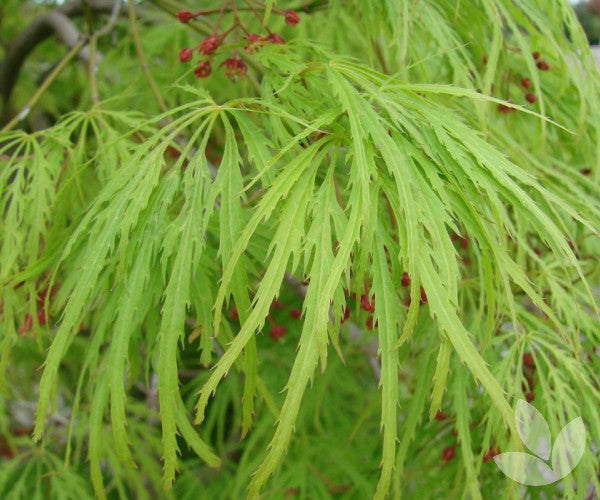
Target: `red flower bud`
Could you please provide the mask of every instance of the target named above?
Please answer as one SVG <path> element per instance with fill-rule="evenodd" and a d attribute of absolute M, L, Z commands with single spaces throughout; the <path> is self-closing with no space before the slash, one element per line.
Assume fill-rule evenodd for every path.
<path fill-rule="evenodd" d="M 525 97 L 528 102 L 533 104 L 534 103 L 536 102 L 537 98 L 535 94 L 530 92 L 531 93 L 527 93 Z"/>
<path fill-rule="evenodd" d="M 236 306 L 233 306 L 230 313 L 230 317 L 232 320 L 236 320 L 239 318 L 239 314 Z"/>
<path fill-rule="evenodd" d="M 535 60 L 539 59 L 540 55 L 540 53 L 536 51 L 532 53 L 532 55 Z"/>
<path fill-rule="evenodd" d="M 523 355 L 523 364 L 526 366 L 531 367 L 535 367 L 535 364 L 533 356 L 531 352 L 525 352 Z"/>
<path fill-rule="evenodd" d="M 177 13 L 177 17 L 181 23 L 185 24 L 189 23 L 189 21 L 195 17 L 190 11 L 186 10 L 181 10 Z"/>
<path fill-rule="evenodd" d="M 514 108 L 503 104 L 499 104 L 498 107 L 498 111 L 505 113 L 515 112 L 518 111 Z M 513 104 L 512 101 L 508 100 L 509 103 Z"/>
<path fill-rule="evenodd" d="M 442 459 L 445 463 L 451 460 L 455 457 L 455 449 L 452 445 L 452 447 L 446 447 L 443 451 L 442 455 Z"/>
<path fill-rule="evenodd" d="M 420 305 L 427 303 L 428 299 L 425 291 L 423 287 L 421 287 L 420 290 Z"/>
<path fill-rule="evenodd" d="M 530 392 L 525 395 L 527 403 L 528 402 L 532 402 L 535 398 L 535 394 L 532 392 Z"/>
<path fill-rule="evenodd" d="M 297 309 L 292 309 L 290 312 L 290 316 L 294 319 L 300 319 L 302 315 L 302 314 L 301 310 Z"/>
<path fill-rule="evenodd" d="M 197 66 L 194 70 L 195 75 L 199 78 L 205 78 L 207 77 L 211 74 L 212 68 L 210 61 L 205 61 Z"/>
<path fill-rule="evenodd" d="M 545 71 L 549 70 L 550 68 L 547 62 L 542 60 L 537 63 L 537 66 L 540 70 Z"/>
<path fill-rule="evenodd" d="M 410 286 L 411 282 L 411 280 L 410 276 L 407 272 L 403 272 L 401 279 L 401 285 L 404 287 L 406 287 Z"/>
<path fill-rule="evenodd" d="M 439 421 L 441 421 L 445 419 L 446 417 L 446 415 L 444 411 L 440 410 L 437 413 L 435 418 Z"/>
<path fill-rule="evenodd" d="M 495 449 L 492 445 L 483 457 L 483 461 L 487 463 L 487 462 L 491 461 L 494 457 L 495 456 L 501 453 L 501 452 L 500 448 Z"/>
<path fill-rule="evenodd" d="M 193 53 L 192 49 L 188 48 L 182 48 L 179 53 L 179 58 L 180 62 L 184 63 L 189 61 L 193 58 Z"/>
<path fill-rule="evenodd" d="M 276 299 L 272 302 L 271 306 L 272 308 L 277 309 L 283 309 L 284 305 L 280 300 Z"/>
<path fill-rule="evenodd" d="M 300 18 L 298 14 L 294 11 L 290 10 L 285 12 L 285 21 L 287 25 L 293 26 L 297 25 L 300 21 Z"/>
<path fill-rule="evenodd" d="M 581 174 L 586 176 L 591 174 L 592 170 L 591 168 L 583 168 L 585 169 L 581 169 L 580 172 Z"/>
<path fill-rule="evenodd" d="M 526 89 L 530 89 L 531 87 L 531 79 L 527 77 L 525 78 L 523 78 L 521 82 L 522 86 L 526 88 Z"/>
<path fill-rule="evenodd" d="M 375 308 L 375 302 L 369 302 L 369 297 L 368 293 L 364 293 L 361 297 L 361 308 L 366 311 L 369 312 L 374 312 Z"/>
<path fill-rule="evenodd" d="M 40 326 L 44 326 L 45 325 L 47 321 L 45 312 L 43 308 L 40 308 L 37 312 L 37 317 L 38 323 Z"/>
<path fill-rule="evenodd" d="M 221 42 L 219 38 L 215 36 L 206 37 L 201 43 L 199 50 L 202 54 L 207 55 L 214 54 L 220 45 Z"/>
<path fill-rule="evenodd" d="M 247 71 L 247 67 L 244 61 L 240 59 L 236 58 L 228 58 L 219 65 L 219 68 L 225 65 L 225 75 L 231 78 L 238 77 L 243 78 Z"/>
<path fill-rule="evenodd" d="M 282 38 L 280 34 L 276 33 L 271 33 L 266 39 L 266 41 L 276 44 L 285 44 L 285 40 Z"/>
<path fill-rule="evenodd" d="M 275 325 L 269 330 L 269 335 L 274 341 L 278 341 L 280 339 L 285 336 L 287 330 L 285 326 L 281 325 Z"/>
<path fill-rule="evenodd" d="M 261 48 L 267 40 L 265 36 L 254 33 L 245 37 L 246 41 L 245 48 L 246 52 L 251 53 Z"/>

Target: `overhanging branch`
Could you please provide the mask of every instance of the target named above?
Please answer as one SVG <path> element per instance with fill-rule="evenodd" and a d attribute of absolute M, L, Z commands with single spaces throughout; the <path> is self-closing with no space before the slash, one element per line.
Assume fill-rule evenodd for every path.
<path fill-rule="evenodd" d="M 56 32 L 70 49 L 77 44 L 79 39 L 79 33 L 70 18 L 81 16 L 83 12 L 83 3 L 77 0 L 65 4 L 39 16 L 12 41 L 8 45 L 5 58 L 0 65 L 0 97 L 2 101 L 2 116 L 4 122 L 8 111 L 8 102 L 22 66 L 27 57 L 34 48 Z M 115 0 L 88 0 L 89 7 L 94 13 L 114 14 Z M 85 59 L 89 56 L 85 48 L 78 54 Z"/>

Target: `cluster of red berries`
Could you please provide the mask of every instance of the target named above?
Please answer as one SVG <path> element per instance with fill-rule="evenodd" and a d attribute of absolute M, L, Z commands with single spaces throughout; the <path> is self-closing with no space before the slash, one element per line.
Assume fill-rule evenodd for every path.
<path fill-rule="evenodd" d="M 374 321 L 375 301 L 375 296 L 374 294 L 371 300 L 369 290 L 366 288 L 364 293 L 360 296 L 360 306 L 362 310 L 370 313 L 365 323 L 365 327 L 370 331 L 371 331 L 378 326 L 378 322 Z M 348 310 L 348 307 L 345 311 L 345 315 Z"/>
<path fill-rule="evenodd" d="M 279 33 L 273 32 L 267 27 L 267 35 L 251 33 L 241 22 L 234 0 L 233 5 L 229 5 L 231 1 L 224 1 L 220 9 L 205 10 L 194 13 L 187 10 L 182 10 L 177 13 L 177 17 L 181 23 L 186 24 L 198 17 L 213 14 L 219 14 L 218 20 L 213 29 L 213 34 L 207 37 L 197 46 L 192 48 L 186 47 L 179 50 L 179 59 L 183 64 L 192 60 L 196 50 L 201 56 L 193 72 L 199 78 L 207 78 L 212 72 L 213 61 L 218 49 L 223 46 L 226 39 L 229 35 L 234 34 L 234 44 L 237 40 L 239 29 L 244 33 L 245 44 L 244 49 L 248 54 L 260 50 L 265 44 L 285 44 L 285 40 Z M 219 64 L 218 68 L 225 67 L 224 74 L 233 79 L 243 78 L 247 72 L 247 65 L 238 55 L 237 49 L 235 49 L 232 57 L 227 58 Z M 294 27 L 301 21 L 297 12 L 290 10 L 284 11 L 273 7 L 272 11 L 283 16 L 287 25 Z M 220 23 L 226 8 L 232 11 L 234 15 L 233 23 L 230 28 L 220 31 Z M 266 8 L 263 3 L 254 0 L 245 2 L 255 16 L 261 18 L 257 10 Z"/>
<path fill-rule="evenodd" d="M 450 461 L 455 457 L 456 453 L 455 449 L 456 445 L 445 447 L 442 453 L 442 458 L 443 462 L 448 462 Z"/>
<path fill-rule="evenodd" d="M 456 443 L 451 446 L 444 448 L 442 452 L 442 462 L 448 462 L 454 458 L 456 454 Z M 486 453 L 483 456 L 483 462 L 487 463 L 493 459 L 497 455 L 501 453 L 500 448 L 495 446 L 490 446 Z M 436 420 L 441 421 L 445 420 L 447 417 L 446 413 L 442 410 L 439 410 L 435 416 Z M 455 438 L 458 434 L 457 432 L 455 428 L 452 433 Z"/>
<path fill-rule="evenodd" d="M 366 312 L 370 313 L 365 322 L 365 327 L 370 331 L 379 325 L 377 320 L 376 322 L 374 318 L 375 306 L 375 295 L 372 296 L 367 286 L 365 286 L 365 291 L 360 297 L 360 309 Z M 344 308 L 340 323 L 342 324 L 349 319 L 351 312 L 351 307 L 347 304 Z M 410 286 L 411 282 L 410 276 L 407 272 L 403 272 L 401 279 L 401 285 L 406 288 Z M 419 304 L 424 306 L 428 301 L 427 296 L 423 287 L 420 287 L 420 297 Z M 346 290 L 345 294 L 347 302 L 351 299 L 356 300 L 356 293 L 349 294 Z M 410 306 L 411 300 L 409 295 L 405 302 L 405 306 Z"/>
<path fill-rule="evenodd" d="M 275 322 L 270 313 L 268 317 L 271 327 L 269 331 L 269 335 L 273 340 L 277 341 L 284 337 L 288 329 L 284 325 L 280 325 Z M 287 306 L 280 299 L 274 299 L 271 304 L 271 309 L 280 310 L 287 308 Z M 299 320 L 302 316 L 302 311 L 297 308 L 290 308 L 289 314 L 292 319 Z M 239 320 L 239 313 L 237 307 L 233 306 L 230 312 L 230 318 L 233 320 Z"/>
<path fill-rule="evenodd" d="M 271 326 L 271 328 L 269 332 L 269 336 L 275 341 L 277 341 L 283 337 L 284 337 L 287 331 L 286 327 L 282 325 L 276 325 L 276 324 Z"/>
<path fill-rule="evenodd" d="M 447 462 L 451 461 L 456 455 L 456 443 L 451 446 L 445 447 L 442 452 L 442 461 Z M 435 419 L 439 421 L 443 421 L 447 418 L 447 414 L 443 410 L 439 410 L 436 414 Z M 456 429 L 452 433 L 453 436 L 457 436 Z"/>
<path fill-rule="evenodd" d="M 520 83 L 523 88 L 525 94 L 525 98 L 528 103 L 533 104 L 537 101 L 537 97 L 535 93 L 531 92 L 532 83 L 530 77 L 523 77 L 520 81 Z M 549 64 L 544 60 L 540 59 L 541 57 L 539 52 L 536 51 L 532 53 L 532 56 L 536 62 L 537 68 L 542 71 L 548 71 L 550 68 Z M 498 104 L 498 111 L 504 113 L 508 113 L 518 111 L 514 108 L 503 104 Z M 509 98 L 507 102 L 514 103 Z"/>

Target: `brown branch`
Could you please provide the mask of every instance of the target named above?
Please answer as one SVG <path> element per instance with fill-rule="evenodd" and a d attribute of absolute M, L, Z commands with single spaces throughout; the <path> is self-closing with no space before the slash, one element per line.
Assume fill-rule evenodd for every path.
<path fill-rule="evenodd" d="M 6 50 L 5 58 L 0 64 L 0 97 L 2 101 L 1 117 L 4 123 L 7 117 L 9 100 L 23 63 L 36 46 L 51 36 L 55 32 L 59 34 L 65 43 L 71 48 L 79 41 L 79 34 L 70 18 L 81 16 L 83 12 L 83 7 L 81 2 L 77 0 L 65 4 L 35 18 L 28 27 L 10 42 Z M 115 5 L 114 0 L 88 0 L 88 5 L 93 12 L 98 13 L 113 14 Z M 87 58 L 86 51 L 81 51 L 80 57 Z"/>

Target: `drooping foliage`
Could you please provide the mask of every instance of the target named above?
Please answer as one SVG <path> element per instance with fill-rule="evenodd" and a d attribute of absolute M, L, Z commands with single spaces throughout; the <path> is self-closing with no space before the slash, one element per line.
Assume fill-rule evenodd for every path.
<path fill-rule="evenodd" d="M 511 496 L 527 490 L 503 476 L 491 459 L 496 452 L 522 450 L 512 411 L 518 399 L 528 399 L 547 418 L 554 438 L 566 423 L 581 415 L 586 426 L 587 446 L 578 468 L 560 483 L 542 488 L 547 494 L 581 498 L 598 489 L 600 331 L 598 316 L 600 198 L 600 84 L 585 37 L 567 0 L 491 0 L 271 2 L 251 12 L 252 2 L 209 2 L 224 23 L 239 16 L 247 30 L 246 41 L 221 41 L 209 74 L 198 75 L 179 52 L 211 35 L 214 18 L 207 14 L 182 24 L 174 14 L 195 4 L 155 0 L 121 6 L 130 15 L 113 19 L 110 33 L 92 37 L 98 71 L 72 61 L 59 73 L 24 121 L 10 122 L 0 134 L 0 281 L 2 285 L 0 345 L 0 428 L 9 458 L 0 467 L 0 497 L 13 498 L 237 498 L 411 497 L 426 491 L 430 498 Z M 27 103 L 49 53 L 60 59 L 62 48 L 52 41 L 52 51 L 33 54 L 6 106 L 14 113 Z M 248 37 L 267 29 L 280 32 L 287 43 L 264 43 Z M 89 23 L 104 27 L 108 13 L 89 11 Z M 41 9 L 27 4 L 17 8 L 26 21 Z M 33 109 L 45 110 L 45 128 Z M 285 13 L 296 6 L 300 23 Z M 12 32 L 25 27 L 11 20 Z"/>

